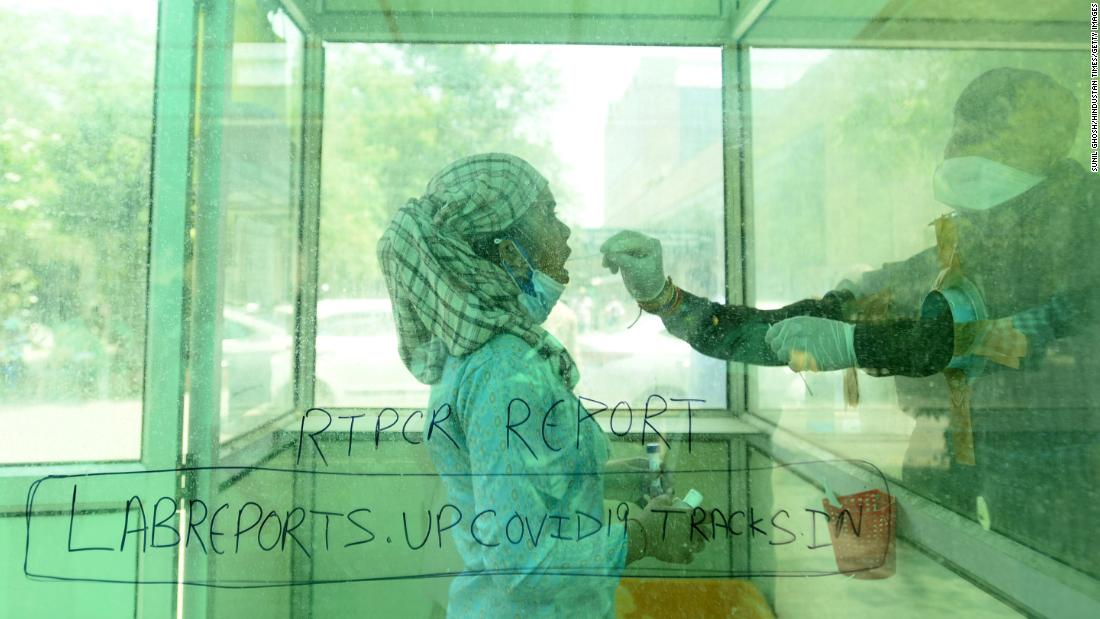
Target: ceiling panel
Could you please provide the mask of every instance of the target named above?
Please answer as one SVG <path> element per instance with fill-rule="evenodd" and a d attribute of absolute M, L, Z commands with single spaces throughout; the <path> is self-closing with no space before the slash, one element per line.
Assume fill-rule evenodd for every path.
<path fill-rule="evenodd" d="M 321 13 L 419 13 L 481 15 L 557 15 L 646 16 L 715 17 L 721 15 L 723 0 L 487 0 L 321 0 Z"/>
<path fill-rule="evenodd" d="M 1089 3 L 1078 0 L 1047 0 L 1043 2 L 1029 2 L 1010 0 L 877 0 L 773 0 L 745 37 L 744 42 L 754 45 L 827 46 L 997 47 L 1014 48 L 1067 48 L 1088 47 Z"/>
<path fill-rule="evenodd" d="M 1089 19 L 1089 3 L 1078 0 L 1048 0 L 1040 1 L 998 0 L 860 0 L 776 0 L 768 12 L 768 17 L 856 19 L 908 19 L 965 21 L 969 20 L 988 21 L 1020 21 L 1025 22 L 1048 21 L 1082 21 L 1087 24 Z"/>

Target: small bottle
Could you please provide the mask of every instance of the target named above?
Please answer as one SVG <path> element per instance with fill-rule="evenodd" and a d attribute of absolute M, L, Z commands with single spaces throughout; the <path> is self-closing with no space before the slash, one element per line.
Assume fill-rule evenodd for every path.
<path fill-rule="evenodd" d="M 662 465 L 662 460 L 659 443 L 646 443 L 646 454 L 649 466 L 649 470 L 653 476 L 650 482 L 649 489 L 649 495 L 651 498 L 661 495 L 664 491 L 661 480 L 660 473 Z"/>

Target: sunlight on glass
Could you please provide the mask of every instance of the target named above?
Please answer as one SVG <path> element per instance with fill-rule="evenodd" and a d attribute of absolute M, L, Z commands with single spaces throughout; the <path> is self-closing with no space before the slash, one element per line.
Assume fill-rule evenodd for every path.
<path fill-rule="evenodd" d="M 724 365 L 700 355 L 667 333 L 659 320 L 647 315 L 630 328 L 639 311 L 620 281 L 601 265 L 599 245 L 615 232 L 628 227 L 662 238 L 668 272 L 679 285 L 719 299 L 724 294 L 720 66 L 719 50 L 573 46 L 409 46 L 328 44 L 317 364 L 317 404 L 339 406 L 424 406 L 428 389 L 410 376 L 397 357 L 396 336 L 385 305 L 386 293 L 376 265 L 361 249 L 372 246 L 386 222 L 407 199 L 420 195 L 431 176 L 451 160 L 478 152 L 501 151 L 522 156 L 549 178 L 562 219 L 571 226 L 570 283 L 546 325 L 569 349 L 582 373 L 578 394 L 613 404 L 621 400 L 642 408 L 649 394 L 705 399 L 709 408 L 725 406 Z M 346 320 L 327 309 L 339 305 L 371 330 L 332 336 L 325 320 Z"/>
<path fill-rule="evenodd" d="M 155 48 L 155 2 L 91 4 L 63 2 L 20 3 L 0 1 L 0 24 L 7 51 L 0 56 L 0 73 L 6 77 L 0 117 L 0 363 L 0 462 L 24 462 L 137 459 L 140 449 L 148 243 L 150 154 Z M 48 436 L 50 441 L 25 441 L 26 436 Z"/>

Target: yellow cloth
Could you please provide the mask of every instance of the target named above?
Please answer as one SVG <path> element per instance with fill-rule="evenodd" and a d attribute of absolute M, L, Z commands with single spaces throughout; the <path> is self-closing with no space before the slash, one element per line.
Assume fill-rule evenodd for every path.
<path fill-rule="evenodd" d="M 740 619 L 774 619 L 774 614 L 759 590 L 750 581 L 730 579 L 645 579 L 623 578 L 616 592 L 616 619 L 661 619 L 674 616 L 679 619 L 702 619 L 716 617 L 736 617 Z"/>

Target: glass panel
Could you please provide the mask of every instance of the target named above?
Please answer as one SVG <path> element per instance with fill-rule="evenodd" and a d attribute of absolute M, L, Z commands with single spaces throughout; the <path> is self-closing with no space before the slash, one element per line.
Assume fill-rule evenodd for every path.
<path fill-rule="evenodd" d="M 1083 506 L 1096 506 L 1100 448 L 1095 317 L 1096 212 L 1089 189 L 1088 72 L 1080 53 L 916 50 L 751 50 L 753 182 L 755 304 L 775 307 L 844 287 L 858 299 L 842 309 L 855 326 L 853 345 L 858 361 L 872 373 L 903 374 L 896 378 L 859 375 L 859 407 L 846 407 L 843 372 L 796 375 L 786 368 L 757 371 L 755 406 L 763 416 L 843 456 L 870 461 L 903 485 L 982 524 L 1084 571 L 1100 576 L 1100 547 L 1079 532 L 1096 529 Z M 936 285 L 954 300 L 944 323 L 926 296 Z M 987 321 L 952 327 L 951 316 L 959 323 L 979 317 Z M 949 361 L 965 375 L 941 371 Z"/>
<path fill-rule="evenodd" d="M 571 228 L 570 283 L 546 325 L 571 352 L 583 376 L 576 393 L 611 404 L 622 400 L 640 409 L 649 395 L 704 399 L 708 408 L 723 408 L 726 400 L 723 363 L 700 355 L 665 331 L 659 319 L 647 314 L 631 326 L 639 312 L 619 278 L 600 266 L 599 244 L 624 227 L 640 230 L 662 239 L 668 273 L 679 285 L 721 299 L 724 290 L 723 243 L 720 60 L 718 49 L 561 46 L 360 45 L 327 44 L 317 359 L 318 406 L 424 406 L 428 387 L 415 381 L 399 360 L 387 293 L 372 249 L 386 224 L 405 200 L 422 194 L 429 179 L 451 160 L 479 152 L 506 151 L 526 158 L 549 179 L 562 218 Z"/>
<path fill-rule="evenodd" d="M 268 10 L 265 3 L 239 1 L 234 10 L 230 85 L 222 119 L 221 192 L 225 213 L 224 244 L 224 306 L 222 344 L 222 404 L 221 437 L 225 441 L 291 408 L 294 370 L 292 351 L 301 152 L 302 34 L 282 10 Z"/>
<path fill-rule="evenodd" d="M 6 47 L 0 62 L 4 93 L 0 109 L 0 421 L 0 463 L 139 459 L 141 440 L 146 278 L 150 200 L 149 186 L 157 3 L 142 2 L 81 4 L 1 0 L 0 29 Z"/>

